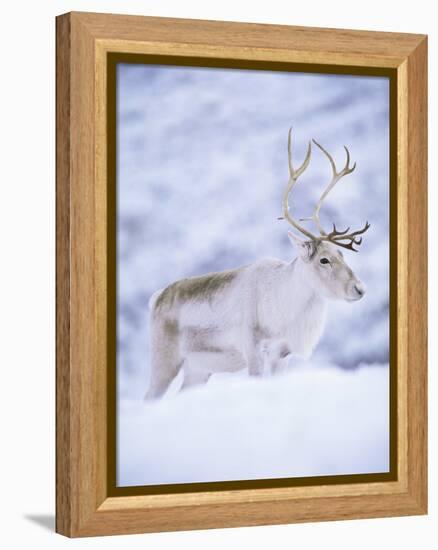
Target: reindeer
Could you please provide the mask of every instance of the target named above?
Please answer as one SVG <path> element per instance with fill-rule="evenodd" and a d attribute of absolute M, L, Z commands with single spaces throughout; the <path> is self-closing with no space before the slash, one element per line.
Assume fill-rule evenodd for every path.
<path fill-rule="evenodd" d="M 291 263 L 269 257 L 235 269 L 180 280 L 154 293 L 150 300 L 151 352 L 151 379 L 145 399 L 157 398 L 163 395 L 171 382 L 182 368 L 184 373 L 182 388 L 206 383 L 211 375 L 218 372 L 232 372 L 247 368 L 250 376 L 261 376 L 266 371 L 275 374 L 284 370 L 290 356 L 309 358 L 322 335 L 326 317 L 327 299 L 334 299 L 352 302 L 362 299 L 366 288 L 345 261 L 340 248 L 356 251 L 362 240 L 361 235 L 370 228 L 368 221 L 360 231 L 338 231 L 334 223 L 331 232 L 326 232 L 320 222 L 320 209 L 327 196 L 340 179 L 354 171 L 356 163 L 350 167 L 350 152 L 344 145 L 347 157 L 345 167 L 338 172 L 332 156 L 316 141 L 312 140 L 328 159 L 332 170 L 332 178 L 316 205 L 311 216 L 298 221 L 291 215 L 289 199 L 298 180 L 310 163 L 313 144 L 310 140 L 304 161 L 298 169 L 294 169 L 292 158 L 291 128 L 288 135 L 288 163 L 290 177 L 282 199 L 282 218 L 303 236 L 289 231 L 288 236 L 298 255 Z M 298 222 L 312 221 L 320 234 L 313 234 Z"/>

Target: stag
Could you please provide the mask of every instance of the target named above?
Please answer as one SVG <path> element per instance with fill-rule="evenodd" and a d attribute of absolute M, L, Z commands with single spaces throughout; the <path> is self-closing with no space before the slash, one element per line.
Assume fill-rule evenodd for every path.
<path fill-rule="evenodd" d="M 151 375 L 146 399 L 161 397 L 182 368 L 184 374 L 182 388 L 205 383 L 212 374 L 247 369 L 250 375 L 259 376 L 267 372 L 276 374 L 285 368 L 290 357 L 309 358 L 323 333 L 326 316 L 327 300 L 332 299 L 354 302 L 364 297 L 365 287 L 346 262 L 340 248 L 356 252 L 362 241 L 362 235 L 371 227 L 367 222 L 362 229 L 338 231 L 334 223 L 331 231 L 326 231 L 321 224 L 320 210 L 328 194 L 341 179 L 354 171 L 356 164 L 350 167 L 350 153 L 345 146 L 347 158 L 344 168 L 338 171 L 331 155 L 315 140 L 309 142 L 304 161 L 296 170 L 293 165 L 291 130 L 288 132 L 288 156 L 289 180 L 283 195 L 281 219 L 286 220 L 299 234 L 289 231 L 288 236 L 298 255 L 291 263 L 272 258 L 265 258 L 243 267 L 180 280 L 154 293 L 150 300 L 151 354 Z M 289 200 L 298 180 L 310 163 L 313 142 L 328 159 L 332 170 L 332 177 L 317 203 L 311 216 L 297 220 L 291 213 Z M 313 222 L 317 232 L 313 233 L 299 222 Z"/>

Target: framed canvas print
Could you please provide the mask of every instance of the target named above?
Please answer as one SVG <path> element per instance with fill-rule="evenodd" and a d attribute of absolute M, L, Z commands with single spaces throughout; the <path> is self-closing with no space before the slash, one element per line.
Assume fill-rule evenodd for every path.
<path fill-rule="evenodd" d="M 57 17 L 57 531 L 67 537 L 419 514 L 427 511 L 426 415 L 427 171 L 427 40 L 423 35 L 386 33 L 80 13 Z"/>

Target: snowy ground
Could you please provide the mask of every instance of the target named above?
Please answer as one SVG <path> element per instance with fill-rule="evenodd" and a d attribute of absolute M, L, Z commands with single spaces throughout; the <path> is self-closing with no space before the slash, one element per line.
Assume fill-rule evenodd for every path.
<path fill-rule="evenodd" d="M 124 399 L 119 403 L 118 485 L 137 485 L 324 475 L 383 472 L 389 469 L 389 446 L 388 367 L 363 366 L 356 371 L 347 371 L 331 367 L 300 368 L 282 376 L 265 380 L 252 380 L 242 375 L 215 375 L 205 387 L 199 387 L 150 403 Z"/>

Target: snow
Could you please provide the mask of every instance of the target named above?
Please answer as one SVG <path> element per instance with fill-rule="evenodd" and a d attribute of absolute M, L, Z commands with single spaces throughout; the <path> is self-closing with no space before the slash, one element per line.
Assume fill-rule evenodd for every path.
<path fill-rule="evenodd" d="M 189 389 L 153 402 L 125 399 L 119 403 L 118 485 L 136 485 L 292 477 L 379 472 L 389 471 L 389 446 L 388 367 L 361 366 L 357 371 L 342 370 L 335 367 L 308 366 L 290 370 L 288 374 L 261 380 L 253 380 L 241 375 L 215 375 L 206 386 Z"/>
<path fill-rule="evenodd" d="M 387 389 L 389 353 L 389 82 L 387 78 L 135 65 L 118 65 L 118 131 L 117 184 L 118 188 L 117 365 L 119 484 L 161 483 L 249 475 L 249 467 L 255 476 L 298 475 L 317 475 L 381 469 L 387 465 L 389 395 Z M 288 377 L 256 383 L 241 376 L 210 381 L 209 385 L 148 406 L 142 401 L 149 379 L 148 301 L 153 292 L 180 278 L 244 265 L 268 255 L 291 261 L 294 255 L 287 237 L 288 224 L 280 220 L 281 196 L 287 181 L 287 131 L 292 124 L 296 165 L 304 158 L 308 140 L 313 137 L 332 153 L 340 168 L 345 161 L 344 143 L 358 167 L 333 190 L 320 213 L 323 225 L 361 228 L 367 219 L 371 225 L 357 254 L 345 252 L 346 260 L 368 287 L 365 299 L 353 304 L 333 302 L 329 306 L 327 328 L 310 361 L 294 361 Z M 293 210 L 300 217 L 308 215 L 331 175 L 327 159 L 314 146 L 310 165 L 297 186 Z M 326 430 L 321 430 L 319 399 L 328 407 Z M 209 412 L 204 426 L 196 421 Z M 232 461 L 230 455 L 244 453 Z"/>

